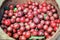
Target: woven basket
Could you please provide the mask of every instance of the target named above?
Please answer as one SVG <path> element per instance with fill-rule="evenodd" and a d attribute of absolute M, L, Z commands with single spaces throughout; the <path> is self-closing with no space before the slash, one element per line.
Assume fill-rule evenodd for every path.
<path fill-rule="evenodd" d="M 29 1 L 41 3 L 45 2 L 44 1 L 48 3 L 49 5 L 49 3 L 53 5 L 54 7 L 55 5 L 55 7 L 58 11 L 59 16 L 60 14 L 59 15 L 60 11 L 60 10 L 58 5 L 56 1 L 54 0 L 6 0 L 2 5 L 0 10 L 1 12 L 1 9 L 5 6 L 9 5 L 10 4 L 17 5 L 15 4 L 22 3 L 20 4 L 25 3 L 27 3 Z M 10 37 L 5 33 L 4 33 L 2 29 L 0 27 L 0 40 L 14 40 L 14 39 Z M 60 27 L 59 27 L 55 34 L 51 37 L 48 39 L 45 40 L 56 40 L 56 39 L 60 33 Z M 60 19 L 60 16 L 59 17 Z"/>

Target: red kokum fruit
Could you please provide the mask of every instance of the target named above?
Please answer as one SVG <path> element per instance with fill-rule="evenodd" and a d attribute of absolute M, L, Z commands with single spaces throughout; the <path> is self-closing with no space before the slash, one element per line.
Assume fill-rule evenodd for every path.
<path fill-rule="evenodd" d="M 46 15 L 45 20 L 49 20 L 49 18 L 51 17 L 47 16 Z"/>
<path fill-rule="evenodd" d="M 36 7 L 32 10 L 37 11 L 37 7 Z"/>
<path fill-rule="evenodd" d="M 45 3 L 44 1 L 42 4 L 43 7 L 46 7 L 47 5 L 46 1 Z"/>
<path fill-rule="evenodd" d="M 30 28 L 34 29 L 36 26 L 34 23 L 31 23 L 30 26 Z"/>
<path fill-rule="evenodd" d="M 18 31 L 15 29 L 13 29 L 13 33 L 16 33 Z"/>
<path fill-rule="evenodd" d="M 32 13 L 27 15 L 29 19 L 32 19 L 33 18 L 33 14 Z"/>
<path fill-rule="evenodd" d="M 15 23 L 16 20 L 12 18 L 10 19 L 11 21 L 11 23 Z"/>
<path fill-rule="evenodd" d="M 55 31 L 53 31 L 52 30 L 51 35 L 54 35 L 55 33 Z"/>
<path fill-rule="evenodd" d="M 6 11 L 3 13 L 8 14 L 8 10 L 4 10 Z"/>
<path fill-rule="evenodd" d="M 41 19 L 43 19 L 43 15 L 39 14 L 38 13 L 38 18 Z"/>
<path fill-rule="evenodd" d="M 60 23 L 60 19 L 58 19 L 54 21 L 57 23 Z"/>
<path fill-rule="evenodd" d="M 45 13 L 41 12 L 43 13 L 40 14 L 44 16 Z"/>
<path fill-rule="evenodd" d="M 20 22 L 22 23 L 19 23 L 20 26 L 24 26 L 24 23 Z"/>
<path fill-rule="evenodd" d="M 54 18 L 58 18 L 58 15 L 55 13 L 53 14 Z"/>
<path fill-rule="evenodd" d="M 20 22 L 25 22 L 25 17 L 21 17 L 20 20 Z"/>
<path fill-rule="evenodd" d="M 28 25 L 25 26 L 26 30 L 30 30 L 30 26 Z"/>
<path fill-rule="evenodd" d="M 26 38 L 30 38 L 31 34 L 29 30 L 28 32 L 26 32 L 25 36 Z"/>
<path fill-rule="evenodd" d="M 22 9 L 21 5 L 19 8 L 18 6 L 18 10 L 21 11 Z"/>
<path fill-rule="evenodd" d="M 44 35 L 43 31 L 44 32 L 43 30 L 39 30 L 38 35 L 40 36 Z"/>
<path fill-rule="evenodd" d="M 52 4 L 51 6 L 51 9 L 55 8 Z"/>
<path fill-rule="evenodd" d="M 42 21 L 40 22 L 42 25 L 46 23 L 45 22 L 44 20 L 40 20 Z"/>
<path fill-rule="evenodd" d="M 12 11 L 11 13 L 10 11 L 8 14 L 9 17 L 12 17 L 13 15 Z"/>
<path fill-rule="evenodd" d="M 28 7 L 28 4 L 26 3 L 25 2 L 24 7 Z"/>
<path fill-rule="evenodd" d="M 21 35 L 25 36 L 26 32 L 22 32 L 24 33 Z"/>
<path fill-rule="evenodd" d="M 14 6 L 12 4 L 8 7 L 11 9 L 13 9 Z"/>
<path fill-rule="evenodd" d="M 37 36 L 38 34 L 38 32 L 36 30 L 32 32 L 33 37 L 34 36 Z"/>
<path fill-rule="evenodd" d="M 32 5 L 35 6 L 35 2 L 32 2 Z"/>
<path fill-rule="evenodd" d="M 58 27 L 56 25 L 54 28 L 54 31 L 57 31 Z"/>
<path fill-rule="evenodd" d="M 12 16 L 11 18 L 16 19 L 16 16 Z"/>
<path fill-rule="evenodd" d="M 22 17 L 23 16 L 23 12 L 21 11 L 20 10 L 17 14 L 18 17 Z"/>
<path fill-rule="evenodd" d="M 2 15 L 6 18 L 9 16 L 6 14 Z"/>
<path fill-rule="evenodd" d="M 29 5 L 29 9 L 32 9 L 32 5 Z"/>
<path fill-rule="evenodd" d="M 37 9 L 37 12 L 40 13 L 40 9 Z"/>
<path fill-rule="evenodd" d="M 23 11 L 25 15 L 27 13 L 29 9 L 27 8 L 26 7 Z"/>
<path fill-rule="evenodd" d="M 44 34 L 46 36 L 50 35 L 49 34 L 49 33 L 45 31 Z"/>
<path fill-rule="evenodd" d="M 53 27 L 57 26 L 58 25 L 54 22 L 52 22 L 51 25 Z"/>
<path fill-rule="evenodd" d="M 17 29 L 21 26 L 17 23 L 14 23 L 14 27 L 12 28 Z"/>
<path fill-rule="evenodd" d="M 51 33 L 53 30 L 53 29 L 50 25 L 50 27 L 48 27 L 47 31 L 49 32 L 47 33 Z"/>
<path fill-rule="evenodd" d="M 51 35 L 47 35 L 49 36 L 46 36 L 46 38 L 51 38 Z"/>
<path fill-rule="evenodd" d="M 43 28 L 42 24 L 38 24 L 37 27 L 38 29 L 42 29 Z"/>
<path fill-rule="evenodd" d="M 54 16 L 51 16 L 50 19 L 51 21 L 55 20 Z"/>
<path fill-rule="evenodd" d="M 5 22 L 5 25 L 9 26 L 11 23 L 12 22 L 8 19 L 7 19 L 3 22 Z"/>
<path fill-rule="evenodd" d="M 30 32 L 34 32 L 36 30 L 32 29 L 31 28 Z"/>
<path fill-rule="evenodd" d="M 17 8 L 20 7 L 20 4 L 17 4 L 16 6 Z"/>
<path fill-rule="evenodd" d="M 40 4 L 37 2 L 35 2 L 35 5 L 38 6 Z"/>
<path fill-rule="evenodd" d="M 8 36 L 12 36 L 12 33 L 11 32 L 7 32 Z"/>
<path fill-rule="evenodd" d="M 22 35 L 22 32 L 19 30 L 17 30 L 17 34 L 20 35 Z"/>
<path fill-rule="evenodd" d="M 16 22 L 20 22 L 20 18 L 16 18 Z"/>
<path fill-rule="evenodd" d="M 48 16 L 52 16 L 53 15 L 52 11 L 47 11 Z"/>
<path fill-rule="evenodd" d="M 33 20 L 34 23 L 39 23 L 39 18 L 38 17 L 34 17 Z"/>
<path fill-rule="evenodd" d="M 25 29 L 26 28 L 22 26 L 21 28 L 20 26 L 20 31 L 22 31 L 22 33 Z"/>
<path fill-rule="evenodd" d="M 7 11 L 13 13 L 13 10 L 9 9 L 11 10 Z"/>
<path fill-rule="evenodd" d="M 8 27 L 7 30 L 8 31 L 12 31 L 12 27 Z"/>
<path fill-rule="evenodd" d="M 14 33 L 13 36 L 13 38 L 18 38 L 19 37 L 17 33 Z"/>
<path fill-rule="evenodd" d="M 51 8 L 51 4 L 48 4 L 47 6 L 47 10 L 50 10 Z"/>
<path fill-rule="evenodd" d="M 35 9 L 33 12 L 34 15 L 37 15 L 38 13 Z"/>
<path fill-rule="evenodd" d="M 29 18 L 27 18 L 26 17 L 25 22 L 29 22 Z"/>
<path fill-rule="evenodd" d="M 32 9 L 36 8 L 34 7 L 36 6 L 32 5 Z"/>
<path fill-rule="evenodd" d="M 49 29 L 48 28 L 48 25 L 44 25 L 43 28 L 45 30 Z"/>
<path fill-rule="evenodd" d="M 50 21 L 45 21 L 45 24 L 48 25 L 50 24 Z"/>
<path fill-rule="evenodd" d="M 56 11 L 56 9 L 53 8 L 52 11 L 54 14 Z"/>
<path fill-rule="evenodd" d="M 10 26 L 12 29 L 14 25 L 12 24 Z"/>
<path fill-rule="evenodd" d="M 32 3 L 32 1 L 29 1 L 28 4 L 31 5 Z"/>
<path fill-rule="evenodd" d="M 47 8 L 45 7 L 43 7 L 42 11 L 45 12 L 47 12 Z"/>
<path fill-rule="evenodd" d="M 39 8 L 42 9 L 44 7 L 41 5 L 39 5 Z"/>
<path fill-rule="evenodd" d="M 26 40 L 26 37 L 25 36 L 21 36 L 20 35 L 19 40 Z"/>

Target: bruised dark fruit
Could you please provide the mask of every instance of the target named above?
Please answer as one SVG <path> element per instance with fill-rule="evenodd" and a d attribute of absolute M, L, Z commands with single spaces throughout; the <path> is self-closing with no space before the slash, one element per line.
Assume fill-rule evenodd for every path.
<path fill-rule="evenodd" d="M 15 8 L 14 5 L 9 5 L 9 10 L 5 10 L 4 13 L 2 20 L 1 25 L 4 25 L 0 27 L 5 31 L 3 32 L 5 32 L 11 37 L 16 39 L 17 40 L 17 39 L 20 40 L 27 40 L 32 36 L 45 36 L 45 38 L 47 38 L 51 36 L 52 32 L 56 32 L 58 28 L 58 24 L 60 23 L 59 14 L 58 16 L 57 10 L 52 4 L 48 4 L 45 2 L 42 3 L 42 4 L 35 2 L 33 2 L 29 1 L 28 3 L 24 4 L 17 4 Z M 4 26 L 6 27 L 3 27 Z"/>

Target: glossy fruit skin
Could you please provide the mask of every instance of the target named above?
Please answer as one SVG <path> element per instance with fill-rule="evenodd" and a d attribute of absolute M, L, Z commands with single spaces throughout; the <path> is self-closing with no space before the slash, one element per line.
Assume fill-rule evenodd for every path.
<path fill-rule="evenodd" d="M 49 29 L 48 28 L 48 25 L 44 25 L 43 28 L 45 30 Z"/>
<path fill-rule="evenodd" d="M 11 23 L 15 23 L 16 20 L 13 18 L 9 19 L 11 20 Z"/>
<path fill-rule="evenodd" d="M 38 24 L 37 27 L 38 29 L 42 29 L 42 27 L 43 29 L 42 24 Z"/>
<path fill-rule="evenodd" d="M 20 18 L 16 18 L 16 22 L 20 22 Z"/>
<path fill-rule="evenodd" d="M 30 26 L 31 29 L 34 29 L 36 27 L 34 23 L 31 23 Z"/>
<path fill-rule="evenodd" d="M 54 28 L 50 27 L 47 29 L 48 33 L 51 33 L 53 29 Z"/>
<path fill-rule="evenodd" d="M 5 14 L 8 14 L 8 10 L 5 10 Z"/>
<path fill-rule="evenodd" d="M 30 30 L 30 26 L 28 25 L 27 24 L 25 28 L 27 29 L 25 30 Z"/>
<path fill-rule="evenodd" d="M 37 36 L 38 34 L 38 32 L 36 30 L 33 32 L 32 33 L 33 36 Z"/>
<path fill-rule="evenodd" d="M 51 4 L 45 3 L 47 2 L 42 2 L 44 3 L 40 4 L 37 2 L 33 2 L 29 1 L 29 2 L 22 4 L 17 4 L 15 8 L 14 5 L 10 4 L 12 5 L 9 5 L 9 9 L 8 10 L 4 10 L 4 14 L 5 13 L 3 16 L 2 23 L 1 27 L 2 26 L 1 28 L 5 31 L 4 32 L 8 34 L 8 36 L 9 36 L 15 39 L 23 40 L 27 40 L 32 36 L 45 36 L 46 39 L 49 38 L 57 31 L 59 23 L 60 23 L 59 15 L 56 13 L 58 12 L 56 8 Z M 46 15 L 45 16 L 45 14 L 46 14 Z M 34 38 L 34 40 L 35 40 L 35 39 Z"/>
<path fill-rule="evenodd" d="M 17 23 L 15 23 L 13 28 L 16 29 L 17 29 L 21 26 Z"/>
<path fill-rule="evenodd" d="M 13 9 L 13 5 L 8 6 L 11 8 L 9 9 Z"/>
<path fill-rule="evenodd" d="M 22 31 L 22 33 L 25 29 L 26 28 L 22 26 L 21 28 L 20 26 L 20 31 Z"/>
<path fill-rule="evenodd" d="M 14 38 L 18 38 L 18 34 L 16 33 L 14 33 L 13 36 Z"/>
<path fill-rule="evenodd" d="M 43 30 L 39 30 L 38 34 L 39 36 L 44 35 L 44 31 Z"/>
<path fill-rule="evenodd" d="M 9 19 L 5 20 L 5 25 L 9 26 L 11 23 Z"/>
<path fill-rule="evenodd" d="M 28 30 L 28 32 L 26 32 L 25 37 L 28 38 L 32 35 L 31 34 Z"/>
<path fill-rule="evenodd" d="M 49 35 L 48 32 L 44 32 L 44 35 L 47 36 Z"/>
<path fill-rule="evenodd" d="M 39 23 L 39 18 L 38 17 L 34 17 L 33 20 L 34 23 Z"/>
<path fill-rule="evenodd" d="M 12 31 L 12 27 L 8 27 L 7 30 L 8 31 Z"/>
<path fill-rule="evenodd" d="M 17 29 L 17 34 L 20 35 L 22 35 L 22 31 L 18 30 Z"/>
<path fill-rule="evenodd" d="M 54 29 L 54 31 L 57 31 L 58 27 L 55 26 Z"/>
<path fill-rule="evenodd" d="M 21 17 L 20 20 L 21 22 L 25 22 L 25 17 Z"/>
<path fill-rule="evenodd" d="M 25 36 L 21 36 L 20 35 L 19 40 L 26 40 Z"/>

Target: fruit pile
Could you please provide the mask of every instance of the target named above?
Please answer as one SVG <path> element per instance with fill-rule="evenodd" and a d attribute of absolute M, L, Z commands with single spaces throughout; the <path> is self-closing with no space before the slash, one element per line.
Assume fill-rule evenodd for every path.
<path fill-rule="evenodd" d="M 12 5 L 9 5 L 8 9 L 4 11 L 4 14 L 2 20 L 1 24 L 2 22 L 1 27 L 4 31 L 6 33 L 11 37 L 19 40 L 26 40 L 30 38 L 32 36 L 45 36 L 47 38 L 51 37 L 56 31 L 58 28 L 60 22 L 59 15 L 56 13 L 58 13 L 56 8 L 51 4 L 46 4 L 48 3 L 44 2 L 41 4 L 40 4 L 36 2 L 32 2 L 30 1 L 24 4 L 17 4 L 16 6 Z"/>

